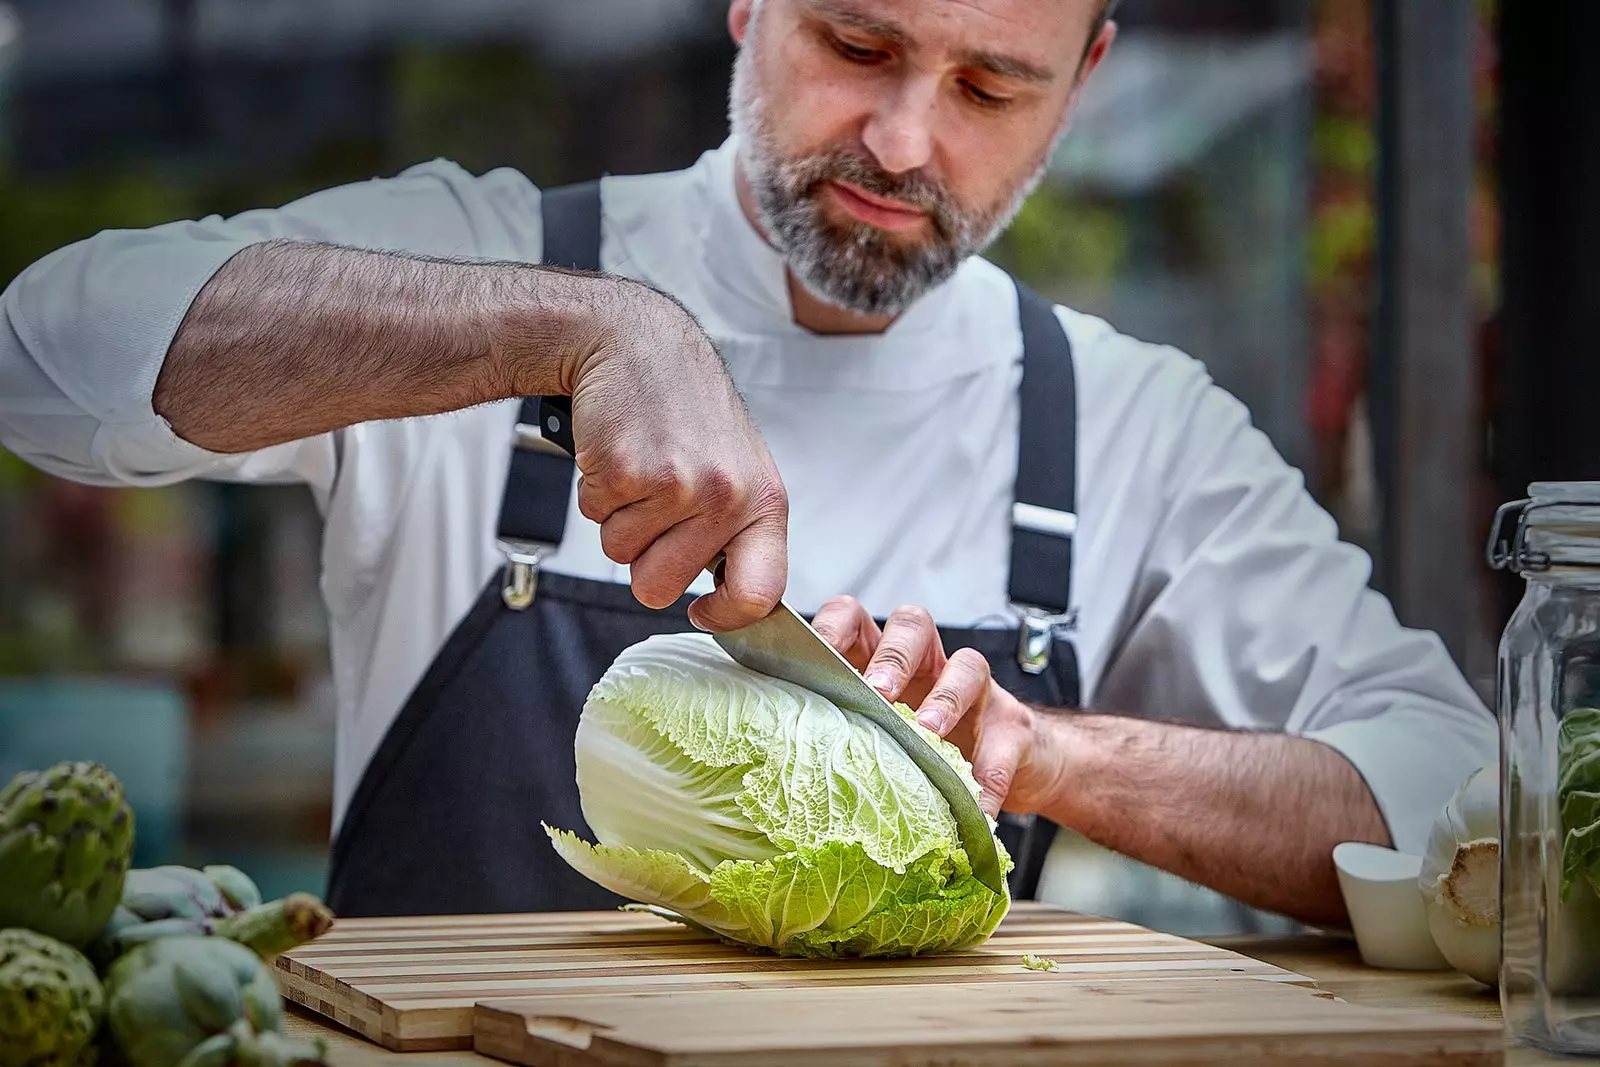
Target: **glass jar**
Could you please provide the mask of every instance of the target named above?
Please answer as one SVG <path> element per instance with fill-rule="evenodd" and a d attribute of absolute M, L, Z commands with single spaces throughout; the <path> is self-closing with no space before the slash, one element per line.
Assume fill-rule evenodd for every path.
<path fill-rule="evenodd" d="M 1526 581 L 1525 591 L 1502 636 L 1498 661 L 1497 697 L 1501 742 L 1501 894 L 1502 938 L 1500 997 L 1508 1035 L 1526 1044 L 1570 1054 L 1600 1055 L 1600 483 L 1534 483 L 1528 499 L 1506 504 L 1497 511 L 1489 546 L 1490 566 L 1517 571 Z"/>

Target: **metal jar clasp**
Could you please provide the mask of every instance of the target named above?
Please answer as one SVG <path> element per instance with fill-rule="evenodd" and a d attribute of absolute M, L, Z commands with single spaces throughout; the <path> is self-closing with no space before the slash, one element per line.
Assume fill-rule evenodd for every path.
<path fill-rule="evenodd" d="M 1534 508 L 1531 499 L 1525 498 L 1504 503 L 1497 509 L 1492 525 L 1486 553 L 1488 563 L 1491 569 L 1535 572 L 1547 570 L 1551 562 L 1548 553 L 1529 551 L 1526 546 L 1526 533 L 1528 514 Z"/>

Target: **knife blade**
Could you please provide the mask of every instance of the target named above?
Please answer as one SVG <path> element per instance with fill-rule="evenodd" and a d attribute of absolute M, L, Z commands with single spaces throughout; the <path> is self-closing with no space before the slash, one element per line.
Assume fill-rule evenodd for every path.
<path fill-rule="evenodd" d="M 780 600 L 774 610 L 762 619 L 735 630 L 713 633 L 714 640 L 737 662 L 754 671 L 799 685 L 824 697 L 842 709 L 858 713 L 881 728 L 913 760 L 948 803 L 976 879 L 1002 896 L 1007 892 L 996 843 L 988 819 L 958 773 L 862 675 L 807 622 Z"/>

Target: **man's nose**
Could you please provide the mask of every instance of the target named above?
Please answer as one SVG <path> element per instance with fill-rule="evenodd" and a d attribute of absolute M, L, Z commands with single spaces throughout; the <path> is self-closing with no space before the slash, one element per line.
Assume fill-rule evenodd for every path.
<path fill-rule="evenodd" d="M 914 78 L 901 81 L 892 92 L 886 93 L 868 120 L 863 136 L 864 145 L 875 157 L 879 165 L 891 173 L 904 173 L 926 166 L 931 160 L 933 141 L 932 129 L 937 101 L 937 78 Z"/>

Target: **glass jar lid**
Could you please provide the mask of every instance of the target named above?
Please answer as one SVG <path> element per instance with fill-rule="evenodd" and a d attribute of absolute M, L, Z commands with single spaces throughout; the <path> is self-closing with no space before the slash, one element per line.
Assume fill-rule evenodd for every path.
<path fill-rule="evenodd" d="M 1600 568 L 1600 482 L 1535 482 L 1528 487 L 1529 497 L 1502 505 L 1496 512 L 1487 552 L 1489 565 L 1495 569 L 1510 569 L 1525 573 L 1538 573 L 1563 568 Z"/>

